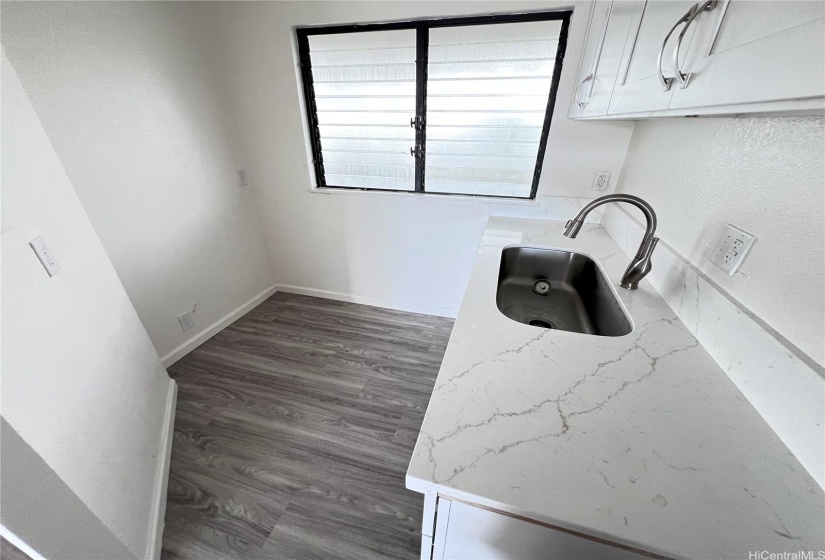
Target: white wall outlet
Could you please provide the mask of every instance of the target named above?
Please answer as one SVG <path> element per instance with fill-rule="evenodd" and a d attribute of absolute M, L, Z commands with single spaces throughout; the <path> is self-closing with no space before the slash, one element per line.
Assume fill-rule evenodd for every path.
<path fill-rule="evenodd" d="M 725 229 L 715 248 L 710 261 L 732 276 L 738 271 L 756 239 L 755 236 L 737 228 L 727 223 Z"/>
<path fill-rule="evenodd" d="M 194 327 L 195 323 L 194 317 L 192 311 L 187 311 L 187 312 L 179 316 L 178 320 L 183 331 L 186 331 Z"/>
<path fill-rule="evenodd" d="M 31 246 L 38 258 L 50 277 L 54 276 L 61 270 L 61 265 L 56 260 L 55 256 L 47 246 L 45 240 L 39 235 L 28 243 Z"/>
<path fill-rule="evenodd" d="M 596 191 L 604 191 L 608 189 L 611 172 L 607 171 L 596 172 L 592 189 Z"/>
<path fill-rule="evenodd" d="M 247 172 L 243 169 L 239 169 L 238 172 L 238 182 L 240 187 L 248 186 L 249 183 L 248 178 Z"/>

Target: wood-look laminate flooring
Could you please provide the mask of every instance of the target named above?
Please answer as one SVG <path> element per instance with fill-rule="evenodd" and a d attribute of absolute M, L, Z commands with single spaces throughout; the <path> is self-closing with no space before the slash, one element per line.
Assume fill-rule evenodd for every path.
<path fill-rule="evenodd" d="M 162 553 L 163 559 L 324 559 L 419 558 L 423 497 L 404 488 L 405 473 L 451 330 L 453 320 L 303 296 L 277 293 L 168 369 L 179 385 Z"/>
<path fill-rule="evenodd" d="M 0 537 L 0 560 L 31 560 L 30 557 L 4 538 Z"/>

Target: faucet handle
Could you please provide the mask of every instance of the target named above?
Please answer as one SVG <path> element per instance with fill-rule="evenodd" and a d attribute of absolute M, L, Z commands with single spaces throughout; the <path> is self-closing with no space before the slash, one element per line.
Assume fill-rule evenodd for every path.
<path fill-rule="evenodd" d="M 645 256 L 651 256 L 656 246 L 659 241 L 659 237 L 651 237 L 647 244 L 645 248 Z"/>

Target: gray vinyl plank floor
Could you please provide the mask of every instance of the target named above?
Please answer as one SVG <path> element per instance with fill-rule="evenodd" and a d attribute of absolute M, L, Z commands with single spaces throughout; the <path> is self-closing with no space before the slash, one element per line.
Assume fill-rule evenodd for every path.
<path fill-rule="evenodd" d="M 179 386 L 162 552 L 163 559 L 326 559 L 419 558 L 422 497 L 404 488 L 405 472 L 452 328 L 452 320 L 279 292 L 168 369 Z"/>
<path fill-rule="evenodd" d="M 4 538 L 0 537 L 0 560 L 31 560 L 30 557 Z"/>

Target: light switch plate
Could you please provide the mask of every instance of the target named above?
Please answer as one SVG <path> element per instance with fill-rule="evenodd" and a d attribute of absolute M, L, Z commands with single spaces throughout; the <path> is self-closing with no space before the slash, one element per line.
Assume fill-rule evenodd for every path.
<path fill-rule="evenodd" d="M 45 241 L 40 235 L 29 242 L 30 247 L 31 246 L 38 258 L 50 277 L 54 277 L 61 269 L 61 265 L 57 261 L 54 255 L 48 247 Z"/>
<path fill-rule="evenodd" d="M 717 244 L 710 260 L 732 277 L 738 271 L 756 239 L 754 235 L 748 233 L 730 224 L 726 224 L 724 231 Z"/>

